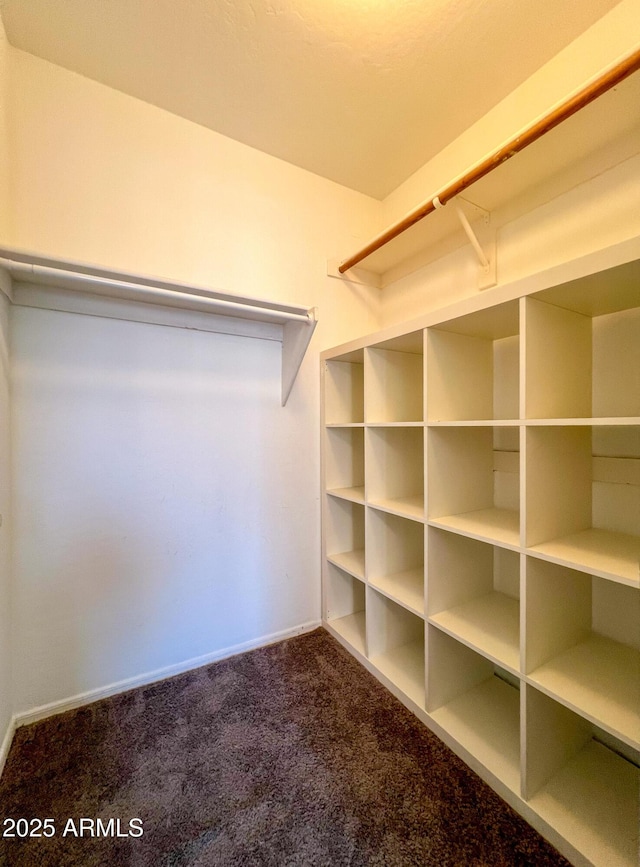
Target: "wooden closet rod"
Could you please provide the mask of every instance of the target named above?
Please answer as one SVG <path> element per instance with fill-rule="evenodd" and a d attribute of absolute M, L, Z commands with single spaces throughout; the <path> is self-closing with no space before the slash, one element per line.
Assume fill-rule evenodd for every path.
<path fill-rule="evenodd" d="M 343 274 L 425 217 L 439 208 L 510 158 L 622 81 L 640 68 L 640 49 L 636 49 L 625 58 L 515 137 L 461 177 L 447 186 L 436 196 L 419 206 L 364 247 L 339 265 L 338 271 Z"/>

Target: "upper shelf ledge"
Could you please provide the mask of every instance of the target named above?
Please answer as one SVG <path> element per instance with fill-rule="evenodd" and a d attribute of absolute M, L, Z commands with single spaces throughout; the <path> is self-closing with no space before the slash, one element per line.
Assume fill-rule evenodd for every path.
<path fill-rule="evenodd" d="M 286 403 L 317 323 L 316 309 L 230 294 L 202 287 L 91 266 L 66 260 L 48 258 L 0 247 L 0 287 L 15 305 L 32 307 L 223 333 L 278 341 L 282 343 L 282 406 Z"/>

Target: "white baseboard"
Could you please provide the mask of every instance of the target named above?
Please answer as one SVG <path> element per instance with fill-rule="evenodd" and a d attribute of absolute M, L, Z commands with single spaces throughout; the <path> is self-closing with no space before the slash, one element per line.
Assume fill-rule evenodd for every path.
<path fill-rule="evenodd" d="M 25 711 L 17 713 L 13 719 L 0 753 L 0 774 L 3 764 L 2 758 L 8 751 L 15 729 L 111 696 L 175 676 L 245 652 L 272 644 L 313 630 L 321 626 L 321 620 L 306 623 L 290 629 L 264 636 L 247 642 L 222 649 L 160 669 L 114 683 Z"/>
<path fill-rule="evenodd" d="M 6 762 L 14 735 L 17 727 L 16 718 L 14 715 L 10 720 L 6 733 L 0 745 L 0 776 L 1 776 Z"/>

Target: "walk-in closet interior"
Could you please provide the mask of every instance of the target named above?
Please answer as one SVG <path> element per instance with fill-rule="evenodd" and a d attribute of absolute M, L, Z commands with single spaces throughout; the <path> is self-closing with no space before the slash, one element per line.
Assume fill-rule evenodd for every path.
<path fill-rule="evenodd" d="M 640 28 L 637 0 L 521 3 L 313 0 L 159 2 L 8 0 L 0 5 L 0 775 L 20 728 L 315 629 L 348 659 L 345 649 L 401 703 L 572 864 L 587 867 L 635 867 L 638 862 L 640 767 Z"/>

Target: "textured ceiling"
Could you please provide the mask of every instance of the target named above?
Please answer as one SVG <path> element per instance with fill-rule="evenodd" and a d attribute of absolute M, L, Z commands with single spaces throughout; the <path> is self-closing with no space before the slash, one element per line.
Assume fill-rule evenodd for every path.
<path fill-rule="evenodd" d="M 381 199 L 616 4 L 617 0 L 308 0 L 2 0 L 1 9 L 9 42 L 14 46 L 186 118 L 352 188 Z"/>

